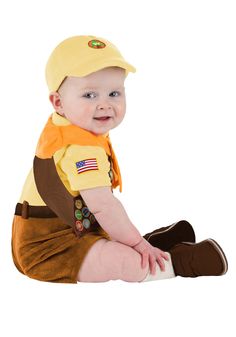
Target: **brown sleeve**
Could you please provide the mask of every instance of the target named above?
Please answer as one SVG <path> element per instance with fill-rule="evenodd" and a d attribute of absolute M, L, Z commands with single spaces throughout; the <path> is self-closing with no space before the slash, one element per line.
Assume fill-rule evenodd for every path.
<path fill-rule="evenodd" d="M 48 159 L 42 159 L 35 156 L 33 163 L 33 170 L 36 186 L 40 195 L 42 199 L 49 208 L 66 224 L 72 227 L 76 235 L 80 236 L 89 231 L 93 229 L 91 228 L 87 229 L 85 228 L 78 230 L 76 224 L 77 220 L 75 216 L 76 208 L 76 201 L 82 198 L 81 196 L 75 197 L 70 194 L 64 185 L 59 176 L 57 172 L 53 157 Z"/>
<path fill-rule="evenodd" d="M 33 169 L 36 186 L 40 195 L 43 200 L 51 210 L 57 214 L 66 224 L 72 226 L 74 219 L 74 208 L 73 210 L 74 202 L 73 197 L 67 190 L 64 186 L 56 170 L 55 164 L 53 158 L 45 159 L 41 159 L 35 156 L 33 163 Z"/>

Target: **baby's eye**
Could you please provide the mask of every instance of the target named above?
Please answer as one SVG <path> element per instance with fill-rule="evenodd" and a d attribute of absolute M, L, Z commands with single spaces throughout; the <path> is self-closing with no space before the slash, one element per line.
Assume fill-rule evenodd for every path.
<path fill-rule="evenodd" d="M 93 92 L 89 92 L 84 95 L 83 96 L 83 97 L 90 98 L 92 97 L 89 95 L 95 95 L 95 93 Z"/>
<path fill-rule="evenodd" d="M 96 95 L 96 93 L 92 92 L 88 92 L 84 94 L 83 97 L 88 98 L 92 98 L 91 94 L 92 95 L 93 95 L 94 98 Z M 121 94 L 117 91 L 112 91 L 114 92 L 111 92 L 110 96 L 115 97 L 119 96 Z M 114 94 L 116 95 L 113 95 Z"/>
<path fill-rule="evenodd" d="M 113 91 L 111 94 L 115 93 L 119 94 L 115 96 L 111 95 L 114 97 L 116 97 L 120 95 L 121 94 L 117 91 Z"/>

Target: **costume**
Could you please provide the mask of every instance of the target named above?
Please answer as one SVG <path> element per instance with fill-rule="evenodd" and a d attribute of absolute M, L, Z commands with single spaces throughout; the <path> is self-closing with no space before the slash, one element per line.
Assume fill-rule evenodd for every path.
<path fill-rule="evenodd" d="M 19 201 L 16 206 L 12 227 L 12 254 L 14 262 L 19 271 L 33 278 L 44 281 L 76 283 L 77 274 L 84 257 L 91 246 L 98 240 L 102 238 L 110 239 L 108 234 L 103 230 L 87 207 L 79 193 L 80 189 L 91 188 L 101 186 L 110 186 L 111 190 L 119 185 L 122 191 L 122 183 L 119 167 L 108 134 L 96 136 L 90 132 L 72 124 L 65 118 L 55 112 L 50 117 L 42 133 L 38 143 L 32 169 L 30 171 L 27 178 Z M 45 68 L 46 81 L 50 92 L 58 90 L 64 79 L 68 76 L 82 77 L 106 67 L 115 66 L 125 69 L 126 75 L 130 72 L 135 72 L 135 68 L 125 60 L 115 45 L 106 39 L 89 35 L 71 37 L 63 41 L 54 49 L 49 58 Z"/>
<path fill-rule="evenodd" d="M 66 283 L 77 283 L 77 277 L 80 267 L 87 252 L 96 241 L 102 238 L 110 239 L 109 235 L 103 230 L 79 193 L 79 189 L 93 188 L 100 186 L 110 186 L 112 190 L 119 185 L 122 192 L 122 182 L 119 166 L 109 138 L 109 134 L 98 136 L 71 124 L 67 119 L 54 112 L 50 117 L 40 137 L 37 147 L 33 165 L 24 185 L 20 199 L 16 206 L 12 227 L 12 254 L 14 263 L 20 272 L 32 278 L 43 281 Z M 143 281 L 173 277 L 177 275 L 192 277 L 203 275 L 223 275 L 227 270 L 227 260 L 220 246 L 214 240 L 208 240 L 191 246 L 190 242 L 195 242 L 195 234 L 190 224 L 186 221 L 182 220 L 168 227 L 158 229 L 143 236 L 153 245 L 169 251 L 173 260 L 174 270 L 171 264 L 167 265 L 167 271 L 156 276 L 148 275 Z M 199 259 L 204 262 L 199 270 Z M 189 243 L 179 244 L 186 239 Z M 200 259 L 203 254 L 208 258 Z M 190 255 L 196 257 L 189 260 Z"/>
<path fill-rule="evenodd" d="M 77 283 L 77 277 L 80 267 L 87 252 L 96 241 L 102 238 L 110 239 L 109 235 L 104 231 L 88 208 L 80 194 L 80 190 L 102 186 L 109 186 L 112 192 L 118 186 L 122 192 L 122 181 L 119 166 L 110 139 L 109 134 L 97 135 L 70 123 L 67 119 L 54 112 L 49 118 L 39 139 L 32 167 L 25 182 L 21 196 L 16 206 L 12 226 L 12 255 L 15 265 L 20 272 L 32 278 L 43 281 L 67 283 Z M 50 91 L 56 91 L 67 76 L 75 76 L 82 77 L 106 67 L 115 66 L 125 68 L 127 77 L 128 72 L 135 72 L 135 68 L 125 61 L 117 48 L 107 40 L 93 36 L 76 36 L 65 40 L 56 47 L 50 57 L 46 67 L 46 80 Z M 169 248 L 184 240 L 195 242 L 195 236 L 191 225 L 185 221 L 173 224 L 170 228 L 156 230 L 152 233 L 147 233 L 144 237 L 158 247 Z M 183 245 L 172 250 L 176 266 L 180 266 L 175 271 L 177 275 L 185 276 L 181 268 L 185 257 L 189 255 L 189 246 Z M 212 255 L 211 263 L 223 255 L 219 247 L 211 242 L 210 249 L 214 246 L 213 253 L 217 250 L 217 254 Z M 193 246 L 197 253 L 196 261 L 198 261 L 203 248 L 207 246 L 208 251 L 209 241 L 205 245 Z M 226 265 L 225 259 L 221 259 L 219 264 Z M 148 276 L 145 280 L 153 279 Z M 175 275 L 172 269 L 171 275 Z"/>
<path fill-rule="evenodd" d="M 91 188 L 101 186 L 111 186 L 111 191 L 118 185 L 122 191 L 122 185 L 120 171 L 108 134 L 97 136 L 77 126 L 73 125 L 65 118 L 54 112 L 50 117 L 40 137 L 37 147 L 33 166 L 25 182 L 20 199 L 16 206 L 12 231 L 12 253 L 15 264 L 19 270 L 30 277 L 47 281 L 76 283 L 76 276 L 83 259 L 91 245 L 101 238 L 110 239 L 108 234 L 103 230 L 87 207 L 85 202 L 79 193 L 79 189 Z"/>

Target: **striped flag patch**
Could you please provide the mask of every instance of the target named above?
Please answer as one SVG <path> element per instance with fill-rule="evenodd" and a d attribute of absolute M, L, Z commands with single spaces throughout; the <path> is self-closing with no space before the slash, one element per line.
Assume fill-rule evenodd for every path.
<path fill-rule="evenodd" d="M 75 163 L 76 165 L 77 173 L 79 174 L 87 171 L 94 170 L 98 170 L 98 166 L 96 158 L 89 158 L 91 159 L 87 159 L 80 161 L 79 161 Z"/>

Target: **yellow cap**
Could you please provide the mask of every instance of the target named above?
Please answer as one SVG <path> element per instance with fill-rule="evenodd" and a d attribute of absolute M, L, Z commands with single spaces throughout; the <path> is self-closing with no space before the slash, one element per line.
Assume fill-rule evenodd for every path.
<path fill-rule="evenodd" d="M 116 46 L 109 41 L 103 38 L 89 35 L 89 36 L 82 35 L 80 36 L 73 36 L 61 42 L 53 51 L 48 60 L 46 67 L 46 80 L 50 91 L 56 91 L 66 76 L 75 76 L 82 77 L 109 66 L 116 66 L 126 69 L 126 77 L 129 72 L 134 72 L 137 70 L 125 60 Z"/>

